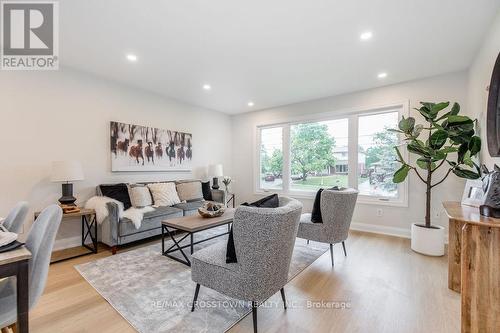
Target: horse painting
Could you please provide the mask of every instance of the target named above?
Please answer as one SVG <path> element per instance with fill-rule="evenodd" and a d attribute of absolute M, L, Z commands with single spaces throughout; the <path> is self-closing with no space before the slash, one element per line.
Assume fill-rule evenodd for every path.
<path fill-rule="evenodd" d="M 142 159 L 142 165 L 144 165 L 143 145 L 142 139 L 137 141 L 138 142 L 137 145 L 131 147 L 130 150 L 129 155 L 136 160 L 137 164 L 140 164 L 139 158 Z"/>

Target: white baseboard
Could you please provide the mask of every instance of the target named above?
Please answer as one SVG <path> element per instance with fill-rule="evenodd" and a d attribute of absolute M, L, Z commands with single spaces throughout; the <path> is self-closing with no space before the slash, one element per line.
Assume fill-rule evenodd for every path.
<path fill-rule="evenodd" d="M 401 228 L 385 226 L 356 222 L 352 222 L 350 229 L 358 231 L 387 235 L 399 237 L 404 238 L 410 238 L 411 234 L 410 229 Z"/>
<path fill-rule="evenodd" d="M 78 237 L 72 237 L 68 238 L 58 239 L 55 242 L 53 250 L 54 251 L 60 250 L 68 248 L 76 247 L 81 245 L 81 236 L 76 236 Z"/>
<path fill-rule="evenodd" d="M 393 236 L 397 237 L 411 239 L 411 230 L 408 228 L 401 228 L 385 226 L 356 222 L 352 222 L 350 229 L 353 230 L 371 233 L 387 235 Z M 448 234 L 445 234 L 445 244 L 448 244 Z"/>

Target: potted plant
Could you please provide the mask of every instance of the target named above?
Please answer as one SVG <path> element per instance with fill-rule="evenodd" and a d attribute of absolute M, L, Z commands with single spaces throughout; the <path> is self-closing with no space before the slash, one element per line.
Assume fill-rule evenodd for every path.
<path fill-rule="evenodd" d="M 432 189 L 444 182 L 448 176 L 452 173 L 459 177 L 469 179 L 476 179 L 480 177 L 480 167 L 471 159 L 478 154 L 481 148 L 481 139 L 475 134 L 474 127 L 476 121 L 460 114 L 460 107 L 459 103 L 454 103 L 450 110 L 445 112 L 450 103 L 448 102 L 435 103 L 421 102 L 421 107 L 416 109 L 425 120 L 425 125 L 415 123 L 415 118 L 411 117 L 401 119 L 398 125 L 398 129 L 389 130 L 400 133 L 405 137 L 404 144 L 410 154 L 417 156 L 413 165 L 403 159 L 399 146 L 395 148 L 401 167 L 393 174 L 393 183 L 401 183 L 406 179 L 410 171 L 413 171 L 426 186 L 426 201 L 425 224 L 413 223 L 411 229 L 411 247 L 414 251 L 428 255 L 440 256 L 444 254 L 444 227 L 431 225 L 431 205 Z M 442 167 L 447 167 L 446 173 L 437 177 L 436 172 Z"/>

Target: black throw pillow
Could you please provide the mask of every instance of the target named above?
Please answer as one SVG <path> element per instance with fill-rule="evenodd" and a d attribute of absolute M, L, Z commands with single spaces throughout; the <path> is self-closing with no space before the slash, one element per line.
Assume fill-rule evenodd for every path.
<path fill-rule="evenodd" d="M 203 182 L 201 183 L 202 187 L 202 191 L 204 200 L 211 201 L 213 200 L 212 195 L 212 193 L 210 187 L 210 181 L 206 181 L 208 182 Z"/>
<path fill-rule="evenodd" d="M 273 194 L 257 201 L 252 203 L 243 203 L 242 206 L 256 207 L 263 208 L 275 208 L 279 207 L 279 199 L 277 194 Z M 237 263 L 237 259 L 236 255 L 232 228 L 231 228 L 228 239 L 226 251 L 226 263 Z"/>
<path fill-rule="evenodd" d="M 320 188 L 317 192 L 315 198 L 311 214 L 311 222 L 316 223 L 322 223 L 322 218 L 320 205 L 321 199 L 321 195 L 323 191 L 323 188 Z"/>
<path fill-rule="evenodd" d="M 271 195 L 263 198 L 252 203 L 248 203 L 246 202 L 241 205 L 245 206 L 255 207 L 264 208 L 275 208 L 279 207 L 279 199 L 278 194 L 273 194 Z"/>
<path fill-rule="evenodd" d="M 122 202 L 125 210 L 131 207 L 131 202 L 128 191 L 127 185 L 123 183 L 119 183 L 121 184 L 107 185 L 100 185 L 100 188 L 102 195 L 116 200 Z"/>

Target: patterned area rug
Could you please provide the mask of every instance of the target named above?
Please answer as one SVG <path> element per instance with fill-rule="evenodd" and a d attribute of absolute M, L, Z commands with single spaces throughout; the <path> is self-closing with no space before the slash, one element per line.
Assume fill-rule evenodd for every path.
<path fill-rule="evenodd" d="M 201 288 L 198 301 L 203 302 L 194 312 L 190 312 L 195 286 L 191 279 L 190 268 L 167 257 L 161 255 L 161 243 L 151 245 L 87 263 L 75 266 L 79 273 L 140 333 L 163 332 L 225 332 L 251 311 L 248 304 L 227 297 L 208 288 Z M 312 242 L 307 246 L 305 240 L 297 239 L 294 250 L 289 275 L 289 281 L 328 250 L 328 245 Z M 227 231 L 226 226 L 195 234 L 195 241 L 204 238 Z M 226 239 L 224 236 L 196 245 L 195 250 Z M 173 244 L 171 240 L 166 243 L 167 247 Z"/>

